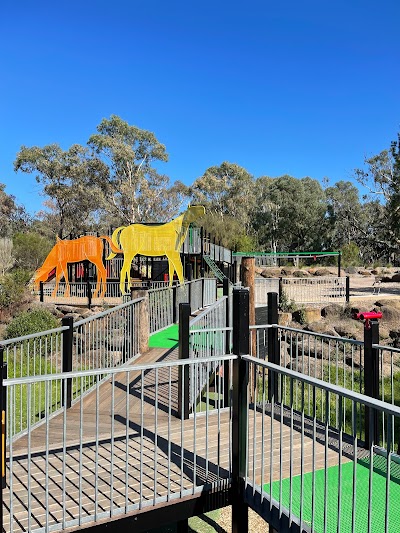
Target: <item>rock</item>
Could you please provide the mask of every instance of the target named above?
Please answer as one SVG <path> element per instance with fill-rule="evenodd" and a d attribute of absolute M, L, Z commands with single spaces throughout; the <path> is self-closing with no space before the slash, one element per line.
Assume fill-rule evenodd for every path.
<path fill-rule="evenodd" d="M 396 274 L 394 274 L 391 279 L 392 282 L 400 282 L 400 274 L 398 273 Z"/>
<path fill-rule="evenodd" d="M 279 312 L 278 317 L 278 324 L 280 325 L 287 326 L 291 323 L 292 319 L 292 313 L 286 312 Z"/>
<path fill-rule="evenodd" d="M 343 320 L 339 322 L 333 324 L 334 329 L 338 334 L 341 337 L 358 340 L 363 340 L 364 336 L 364 326 L 362 322 L 351 319 Z"/>
<path fill-rule="evenodd" d="M 320 321 L 308 323 L 304 329 L 305 331 L 309 331 L 337 337 L 339 336 L 332 326 L 331 326 L 324 321 L 322 320 L 318 320 Z"/>
<path fill-rule="evenodd" d="M 378 307 L 389 306 L 399 310 L 400 312 L 400 300 L 393 299 L 387 298 L 383 298 L 385 299 L 381 299 L 375 302 L 374 305 Z"/>
<path fill-rule="evenodd" d="M 321 319 L 321 312 L 319 308 L 307 307 L 301 309 L 294 312 L 293 314 L 293 318 L 298 322 L 302 324 L 304 324 L 317 321 Z"/>
<path fill-rule="evenodd" d="M 77 307 L 66 305 L 58 305 L 57 308 L 60 312 L 61 311 L 64 315 L 74 313 L 79 315 L 81 309 Z"/>
<path fill-rule="evenodd" d="M 366 270 L 361 270 L 360 269 L 359 274 L 365 277 L 371 276 L 371 272 L 370 272 Z"/>
<path fill-rule="evenodd" d="M 350 266 L 346 268 L 345 271 L 348 274 L 357 274 L 358 272 L 358 268 L 357 268 L 353 266 Z"/>
<path fill-rule="evenodd" d="M 341 305 L 337 304 L 330 304 L 321 309 L 321 314 L 322 316 L 328 318 L 336 317 L 340 317 L 343 313 L 343 308 Z"/>
<path fill-rule="evenodd" d="M 323 276 L 327 276 L 331 275 L 329 269 L 325 268 L 319 268 L 314 272 L 314 276 L 322 277 Z"/>
<path fill-rule="evenodd" d="M 293 276 L 293 272 L 298 269 L 296 269 L 293 267 L 286 267 L 281 269 L 281 274 L 282 276 L 291 277 Z"/>
<path fill-rule="evenodd" d="M 88 318 L 94 315 L 96 313 L 90 309 L 85 309 L 81 311 L 80 312 L 80 316 L 83 318 Z"/>
<path fill-rule="evenodd" d="M 381 305 L 380 310 L 382 313 L 382 321 L 389 322 L 391 322 L 400 323 L 400 310 L 392 306 L 386 306 L 382 306 Z"/>
<path fill-rule="evenodd" d="M 301 270 L 297 270 L 293 272 L 293 277 L 300 278 L 306 278 L 310 277 L 310 275 L 307 271 Z"/>
<path fill-rule="evenodd" d="M 72 317 L 74 322 L 80 321 L 81 319 L 81 318 L 80 314 L 72 312 L 70 312 L 68 313 L 63 315 L 63 317 Z"/>
<path fill-rule="evenodd" d="M 262 270 L 261 275 L 262 277 L 267 278 L 279 278 L 281 275 L 281 270 L 277 268 L 266 268 Z"/>

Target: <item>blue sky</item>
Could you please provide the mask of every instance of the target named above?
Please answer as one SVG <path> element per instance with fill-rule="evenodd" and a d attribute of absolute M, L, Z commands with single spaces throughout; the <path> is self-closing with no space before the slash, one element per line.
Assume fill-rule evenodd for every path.
<path fill-rule="evenodd" d="M 172 179 L 190 184 L 209 167 L 227 161 L 239 164 L 256 176 L 290 174 L 299 178 L 308 175 L 320 181 L 326 175 L 331 183 L 351 177 L 352 169 L 362 166 L 364 158 L 387 148 L 400 130 L 400 70 L 398 50 L 398 23 L 400 19 L 400 2 L 396 0 L 371 1 L 367 0 L 235 1 L 102 1 L 36 2 L 3 0 L 0 19 L 1 55 L 0 97 L 1 113 L 0 183 L 33 213 L 41 208 L 43 198 L 33 176 L 13 172 L 13 162 L 20 147 L 58 143 L 65 149 L 75 143 L 85 144 L 102 118 L 116 114 L 131 124 L 154 132 L 159 141 L 166 145 L 170 161 L 159 168 Z"/>

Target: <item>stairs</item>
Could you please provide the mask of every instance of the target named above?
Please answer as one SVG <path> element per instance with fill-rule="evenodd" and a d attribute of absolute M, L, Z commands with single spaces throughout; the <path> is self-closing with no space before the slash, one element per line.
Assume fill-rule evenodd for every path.
<path fill-rule="evenodd" d="M 224 273 L 222 272 L 214 261 L 210 256 L 204 255 L 203 258 L 206 263 L 219 281 L 222 282 L 226 277 Z"/>

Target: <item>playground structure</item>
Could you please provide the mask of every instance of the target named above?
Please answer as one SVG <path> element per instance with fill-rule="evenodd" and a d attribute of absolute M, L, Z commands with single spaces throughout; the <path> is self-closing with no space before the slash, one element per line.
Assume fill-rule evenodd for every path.
<path fill-rule="evenodd" d="M 84 236 L 74 240 L 64 240 L 58 239 L 55 245 L 46 258 L 42 266 L 36 271 L 34 284 L 35 282 L 36 290 L 38 290 L 40 282 L 46 281 L 53 271 L 55 275 L 55 284 L 53 296 L 56 296 L 60 281 L 63 277 L 65 280 L 65 297 L 69 297 L 70 293 L 70 289 L 68 273 L 68 264 L 75 263 L 86 260 L 94 264 L 97 269 L 97 282 L 95 291 L 95 295 L 103 296 L 106 289 L 106 270 L 104 266 L 102 258 L 103 254 L 103 239 L 107 241 L 112 249 L 118 253 L 120 250 L 116 249 L 108 236 L 94 237 L 96 236 Z"/>
<path fill-rule="evenodd" d="M 119 244 L 124 254 L 124 260 L 120 275 L 120 289 L 123 294 L 125 293 L 125 282 L 129 283 L 129 274 L 131 265 L 134 258 L 137 254 L 148 256 L 166 256 L 169 264 L 169 283 L 171 286 L 175 271 L 181 284 L 184 280 L 182 263 L 180 256 L 180 250 L 189 230 L 189 224 L 204 214 L 205 210 L 203 206 L 190 206 L 184 214 L 167 223 L 155 226 L 148 226 L 141 224 L 133 224 L 127 227 L 120 227 L 115 230 L 112 236 L 112 241 L 115 249 Z M 115 251 L 109 255 L 107 259 L 111 259 L 116 256 Z"/>
<path fill-rule="evenodd" d="M 400 412 L 396 376 L 393 372 L 400 350 L 379 344 L 379 325 L 373 316 L 362 342 L 278 325 L 277 294 L 269 293 L 268 323 L 249 327 L 249 292 L 243 289 L 230 291 L 194 317 L 190 317 L 198 305 L 182 302 L 179 307 L 179 326 L 161 321 L 150 340 L 151 349 L 145 353 L 139 348 L 140 329 L 154 318 L 142 315 L 139 308 L 152 309 L 144 302 L 148 295 L 74 323 L 73 317 L 64 319 L 62 327 L 25 338 L 11 339 L 0 344 L 9 369 L 0 379 L 0 400 L 5 402 L 7 446 L 3 451 L 1 530 L 12 533 L 22 531 L 37 532 L 114 529 L 144 531 L 179 521 L 178 531 L 188 531 L 188 517 L 232 504 L 232 531 L 248 533 L 248 508 L 253 509 L 277 531 L 308 533 L 312 531 L 365 533 L 398 531 L 400 484 Z M 14 362 L 34 355 L 48 366 L 45 376 L 36 364 L 15 366 Z M 383 376 L 382 362 L 391 361 L 392 375 Z M 174 290 L 166 287 L 155 294 L 170 293 Z M 157 298 L 169 306 L 174 299 Z M 258 338 L 255 347 L 250 341 L 252 334 Z M 314 363 L 304 363 L 305 353 Z"/>

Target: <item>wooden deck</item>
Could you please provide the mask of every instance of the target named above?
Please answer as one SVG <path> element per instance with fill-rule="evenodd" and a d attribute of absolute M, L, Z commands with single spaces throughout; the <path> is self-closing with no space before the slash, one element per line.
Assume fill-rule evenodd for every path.
<path fill-rule="evenodd" d="M 183 422 L 177 418 L 178 398 L 178 368 L 164 368 L 145 373 L 135 372 L 117 374 L 114 379 L 104 383 L 66 412 L 66 423 L 62 413 L 14 443 L 8 453 L 7 476 L 8 484 L 4 492 L 5 514 L 3 531 L 23 531 L 75 529 L 95 521 L 118 515 L 135 514 L 145 507 L 194 495 L 205 487 L 225 485 L 230 476 L 230 409 L 199 414 Z M 301 433 L 292 430 L 292 466 L 290 462 L 290 426 L 284 425 L 282 438 L 283 447 L 280 451 L 280 422 L 265 415 L 262 429 L 262 413 L 251 411 L 249 419 L 249 477 L 254 476 L 256 484 L 269 483 L 270 477 L 271 441 L 273 449 L 273 480 L 279 479 L 279 465 L 281 456 L 283 477 L 300 474 L 301 451 L 304 456 L 304 472 L 324 467 L 325 449 L 323 443 L 317 442 L 313 451 L 313 440 L 307 436 L 301 443 Z M 177 350 L 152 349 L 140 359 L 140 364 L 177 359 Z M 328 465 L 337 464 L 338 454 L 332 446 L 328 454 Z M 264 476 L 261 471 L 262 452 Z M 10 490 L 14 497 L 10 499 Z"/>

